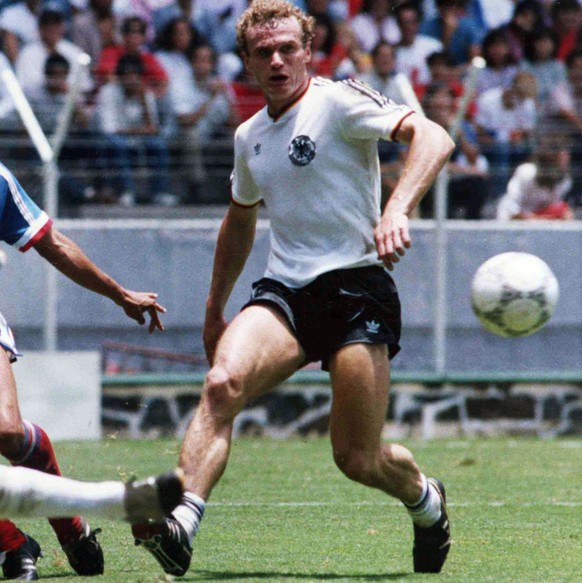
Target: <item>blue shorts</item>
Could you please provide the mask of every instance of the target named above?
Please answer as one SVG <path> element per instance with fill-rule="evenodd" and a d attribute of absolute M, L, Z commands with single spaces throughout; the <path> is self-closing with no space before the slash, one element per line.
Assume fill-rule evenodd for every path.
<path fill-rule="evenodd" d="M 330 357 L 343 346 L 354 343 L 387 344 L 390 359 L 400 351 L 399 343 L 401 332 L 401 306 L 394 281 L 384 268 L 377 266 L 336 270 L 323 274 L 303 288 L 290 288 L 271 278 L 262 278 L 253 284 L 250 300 L 243 308 L 253 305 L 266 304 L 276 307 L 285 317 L 305 353 L 307 362 L 322 361 L 322 368 L 327 371 Z"/>
<path fill-rule="evenodd" d="M 17 350 L 12 332 L 9 327 L 5 319 L 0 312 L 0 346 L 4 348 L 9 354 L 10 362 L 14 362 L 18 359 L 16 357 L 21 355 Z"/>

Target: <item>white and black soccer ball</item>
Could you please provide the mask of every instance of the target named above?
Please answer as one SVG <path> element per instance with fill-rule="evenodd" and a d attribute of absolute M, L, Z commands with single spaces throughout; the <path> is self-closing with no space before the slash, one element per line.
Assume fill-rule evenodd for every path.
<path fill-rule="evenodd" d="M 530 335 L 542 328 L 552 315 L 559 297 L 559 286 L 556 278 L 547 264 L 535 255 L 519 252 L 508 252 L 494 256 L 483 263 L 476 272 L 472 281 L 471 298 L 473 311 L 486 329 L 498 335 L 509 337 L 518 337 Z"/>

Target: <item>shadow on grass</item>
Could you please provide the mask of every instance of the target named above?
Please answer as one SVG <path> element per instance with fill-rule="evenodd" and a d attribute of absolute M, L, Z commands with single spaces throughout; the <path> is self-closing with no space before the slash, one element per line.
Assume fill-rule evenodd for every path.
<path fill-rule="evenodd" d="M 412 575 L 409 573 L 358 574 L 320 573 L 299 573 L 270 571 L 252 572 L 217 571 L 203 570 L 198 570 L 196 576 L 191 580 L 216 581 L 241 580 L 264 580 L 281 581 L 286 579 L 309 580 L 330 580 L 379 581 L 384 581 L 394 579 L 400 579 Z"/>

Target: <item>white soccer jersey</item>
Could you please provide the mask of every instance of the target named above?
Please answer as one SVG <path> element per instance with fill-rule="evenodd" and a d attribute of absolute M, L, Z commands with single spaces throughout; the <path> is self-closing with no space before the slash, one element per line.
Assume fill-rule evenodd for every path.
<path fill-rule="evenodd" d="M 302 287 L 323 273 L 333 270 L 379 264 L 373 234 L 380 218 L 380 179 L 377 143 L 379 138 L 392 140 L 404 118 L 413 113 L 408 107 L 396 104 L 361 82 L 350 80 L 335 83 L 321 78 L 311 79 L 306 92 L 286 111 L 276 119 L 269 117 L 266 107 L 238 128 L 235 138 L 235 164 L 232 180 L 232 197 L 235 204 L 252 206 L 264 200 L 271 223 L 271 250 L 265 275 L 292 287 Z"/>

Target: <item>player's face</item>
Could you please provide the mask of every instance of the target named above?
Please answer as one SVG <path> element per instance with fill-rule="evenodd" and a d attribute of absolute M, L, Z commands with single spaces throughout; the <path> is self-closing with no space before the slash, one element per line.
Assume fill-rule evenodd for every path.
<path fill-rule="evenodd" d="M 297 98 L 308 84 L 307 65 L 311 57 L 311 51 L 310 46 L 303 46 L 301 26 L 295 18 L 279 20 L 273 20 L 265 26 L 258 26 L 250 29 L 246 39 L 248 52 L 245 56 L 245 63 L 248 69 L 255 77 L 266 96 L 271 115 L 276 115 L 284 109 Z"/>

